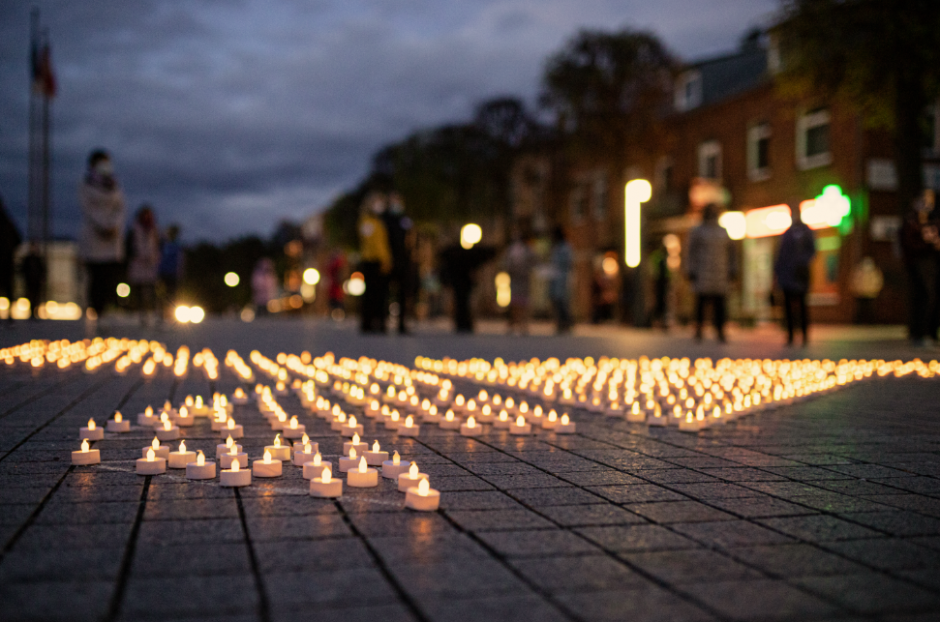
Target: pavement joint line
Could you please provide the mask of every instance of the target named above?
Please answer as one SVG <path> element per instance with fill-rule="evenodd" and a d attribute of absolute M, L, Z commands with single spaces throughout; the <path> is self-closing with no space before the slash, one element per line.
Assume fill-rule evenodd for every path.
<path fill-rule="evenodd" d="M 414 598 L 407 592 L 402 584 L 389 569 L 385 562 L 366 537 L 353 522 L 339 499 L 334 499 L 333 503 L 344 522 L 356 538 L 362 543 L 377 569 L 401 600 L 410 613 L 420 622 L 431 622 L 431 620 L 418 605 Z"/>
<path fill-rule="evenodd" d="M 74 373 L 49 387 L 44 388 L 38 392 L 28 397 L 22 401 L 9 408 L 0 414 L 0 420 L 1 420 L 12 414 L 17 410 L 36 400 L 41 398 L 51 391 L 65 386 L 81 378 L 82 374 Z M 22 384 L 28 384 L 27 380 Z"/>
<path fill-rule="evenodd" d="M 122 559 L 116 585 L 106 614 L 103 619 L 107 622 L 112 622 L 118 618 L 125 594 L 136 549 L 137 541 L 146 508 L 148 494 L 153 476 L 147 474 L 144 481 L 135 518 Z"/>
<path fill-rule="evenodd" d="M 42 499 L 36 507 L 8 541 L 0 553 L 0 563 L 13 548 L 28 528 L 32 526 L 38 516 L 51 498 L 58 490 L 68 475 L 74 471 L 74 466 L 70 465 L 63 473 Z"/>
<path fill-rule="evenodd" d="M 253 541 L 250 535 L 243 503 L 239 488 L 234 488 L 234 496 L 239 516 L 240 523 L 245 540 L 252 575 L 258 595 L 258 615 L 261 622 L 267 622 L 271 619 L 270 612 L 270 603 L 266 588 L 258 560 Z"/>

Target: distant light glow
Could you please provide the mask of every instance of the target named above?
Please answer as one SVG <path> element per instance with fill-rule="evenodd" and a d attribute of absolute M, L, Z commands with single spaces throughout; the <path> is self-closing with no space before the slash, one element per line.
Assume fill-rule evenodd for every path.
<path fill-rule="evenodd" d="M 729 237 L 734 240 L 743 240 L 747 235 L 747 220 L 745 214 L 739 211 L 729 211 L 722 214 L 719 218 L 718 222 L 728 233 Z"/>
<path fill-rule="evenodd" d="M 474 223 L 470 223 L 463 226 L 460 233 L 460 244 L 465 249 L 469 249 L 482 240 L 482 230 L 480 226 Z"/>
<path fill-rule="evenodd" d="M 303 273 L 303 280 L 305 284 L 312 285 L 316 285 L 320 280 L 320 275 L 319 271 L 314 268 L 307 268 Z"/>
<path fill-rule="evenodd" d="M 641 249 L 642 245 L 640 204 L 647 201 L 651 198 L 652 190 L 651 184 L 646 180 L 640 179 L 634 179 L 627 183 L 625 189 L 625 262 L 627 266 L 633 268 L 639 265 L 641 258 Z"/>
<path fill-rule="evenodd" d="M 227 272 L 224 277 L 224 281 L 227 286 L 233 288 L 239 285 L 240 282 L 240 278 L 238 274 L 234 272 Z"/>
<path fill-rule="evenodd" d="M 122 298 L 126 298 L 130 295 L 131 291 L 130 286 L 126 283 L 122 283 L 117 284 L 116 292 L 118 296 Z"/>

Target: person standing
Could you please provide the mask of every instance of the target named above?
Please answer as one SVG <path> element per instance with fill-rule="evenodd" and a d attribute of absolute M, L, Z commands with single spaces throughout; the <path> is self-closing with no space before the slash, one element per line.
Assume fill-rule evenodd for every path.
<path fill-rule="evenodd" d="M 128 278 L 140 314 L 141 324 L 146 326 L 149 321 L 149 317 L 156 309 L 155 293 L 160 261 L 160 245 L 159 234 L 152 208 L 144 203 L 138 211 L 128 235 Z"/>
<path fill-rule="evenodd" d="M 258 315 L 265 315 L 269 312 L 268 305 L 277 297 L 277 277 L 273 260 L 269 258 L 265 257 L 258 261 L 253 271 L 251 280 L 252 296 L 252 300 Z"/>
<path fill-rule="evenodd" d="M 80 246 L 88 277 L 88 307 L 93 310 L 97 319 L 102 317 L 108 304 L 113 303 L 124 257 L 125 199 L 114 175 L 114 171 L 110 155 L 105 150 L 96 149 L 88 156 L 87 171 L 78 192 L 83 218 Z"/>
<path fill-rule="evenodd" d="M 473 289 L 476 283 L 477 272 L 481 266 L 496 256 L 496 248 L 479 244 L 471 244 L 457 243 L 444 248 L 441 253 L 442 281 L 451 287 L 453 291 L 453 314 L 455 333 L 474 333 L 474 320 L 472 306 Z"/>
<path fill-rule="evenodd" d="M 550 258 L 552 273 L 549 292 L 551 301 L 555 311 L 557 323 L 557 330 L 559 334 L 570 332 L 572 327 L 572 321 L 570 309 L 570 276 L 573 266 L 573 250 L 567 241 L 562 227 L 558 226 L 553 230 L 553 245 Z"/>
<path fill-rule="evenodd" d="M 517 235 L 507 250 L 504 262 L 504 268 L 510 278 L 509 331 L 513 332 L 517 329 L 523 334 L 528 334 L 530 287 L 531 289 L 531 275 L 536 265 L 536 256 L 530 245 L 530 240 L 521 236 Z"/>
<path fill-rule="evenodd" d="M 25 287 L 26 298 L 30 304 L 30 320 L 39 320 L 39 310 L 42 300 L 47 276 L 46 263 L 38 241 L 30 241 L 27 254 L 21 260 L 21 270 Z"/>
<path fill-rule="evenodd" d="M 360 303 L 361 333 L 385 333 L 388 302 L 388 278 L 393 266 L 388 234 L 383 218 L 386 207 L 386 199 L 381 193 L 371 193 L 363 203 L 358 227 L 361 261 L 359 268 L 363 275 L 365 287 Z"/>
<path fill-rule="evenodd" d="M 670 275 L 670 269 L 668 263 L 668 252 L 665 243 L 661 242 L 650 258 L 653 266 L 654 296 L 654 304 L 651 316 L 651 324 L 659 326 L 664 332 L 668 332 L 668 298 Z"/>
<path fill-rule="evenodd" d="M 934 260 L 934 250 L 929 240 L 928 213 L 923 202 L 919 202 L 908 213 L 899 231 L 899 240 L 908 280 L 908 335 L 912 345 L 920 347 L 929 345 L 928 336 L 931 324 L 930 309 L 935 305 L 936 291 L 936 278 L 937 265 Z"/>
<path fill-rule="evenodd" d="M 343 289 L 343 283 L 347 275 L 347 264 L 344 252 L 340 249 L 335 249 L 331 255 L 327 267 L 327 285 L 329 301 L 329 306 L 331 317 L 337 321 L 342 320 L 345 316 L 345 293 Z"/>
<path fill-rule="evenodd" d="M 687 264 L 687 274 L 696 295 L 696 340 L 701 340 L 706 305 L 711 306 L 713 322 L 720 342 L 726 342 L 724 329 L 726 310 L 725 298 L 737 272 L 736 257 L 733 242 L 725 229 L 718 224 L 717 208 L 713 203 L 704 207 L 702 213 L 702 222 L 690 232 L 688 241 L 689 253 Z"/>
<path fill-rule="evenodd" d="M 12 314 L 12 304 L 14 300 L 14 292 L 13 288 L 15 267 L 15 251 L 22 242 L 22 238 L 16 225 L 7 211 L 1 197 L 0 199 L 0 297 L 6 298 L 9 305 L 7 309 L 7 323 L 12 326 L 13 321 Z"/>
<path fill-rule="evenodd" d="M 791 226 L 784 232 L 775 264 L 775 278 L 784 295 L 784 307 L 787 331 L 787 344 L 792 346 L 794 339 L 794 326 L 798 314 L 804 347 L 808 341 L 808 329 L 809 321 L 806 301 L 810 278 L 810 265 L 816 253 L 815 239 L 812 230 L 802 221 L 800 208 L 791 206 Z"/>
<path fill-rule="evenodd" d="M 408 334 L 405 319 L 410 306 L 412 262 L 409 244 L 409 235 L 414 223 L 404 212 L 404 205 L 402 197 L 397 193 L 391 193 L 388 202 L 388 206 L 383 215 L 383 221 L 386 227 L 392 260 L 392 268 L 389 275 L 389 287 L 395 294 L 395 299 L 398 303 L 398 334 Z"/>
<path fill-rule="evenodd" d="M 176 295 L 183 268 L 183 252 L 179 242 L 180 226 L 172 225 L 167 228 L 160 250 L 160 262 L 158 268 L 158 277 L 162 292 L 160 297 L 161 303 L 161 313 L 159 317 L 161 321 L 166 317 L 173 317 L 173 310 L 176 300 Z"/>

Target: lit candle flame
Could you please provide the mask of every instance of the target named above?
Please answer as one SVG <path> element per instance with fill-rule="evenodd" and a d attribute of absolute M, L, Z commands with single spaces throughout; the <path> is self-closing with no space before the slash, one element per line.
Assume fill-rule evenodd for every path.
<path fill-rule="evenodd" d="M 347 426 L 353 428 L 357 426 L 357 421 L 355 416 L 349 416 L 347 424 Z"/>
<path fill-rule="evenodd" d="M 271 464 L 271 454 L 269 450 L 265 450 L 263 460 L 264 464 Z"/>
<path fill-rule="evenodd" d="M 229 454 L 234 456 L 235 455 L 238 453 L 237 448 L 235 445 L 231 445 L 229 450 Z"/>
<path fill-rule="evenodd" d="M 303 453 L 308 454 L 309 454 L 311 449 L 311 446 L 308 441 L 307 443 L 304 443 L 303 448 Z"/>
<path fill-rule="evenodd" d="M 413 417 L 410 415 L 408 415 L 405 420 L 405 428 L 409 428 L 413 427 Z"/>
<path fill-rule="evenodd" d="M 89 450 L 89 444 L 87 439 L 83 439 L 81 445 L 81 451 L 86 454 Z"/>
<path fill-rule="evenodd" d="M 234 472 L 238 472 L 240 469 L 240 464 L 238 459 L 237 458 L 232 460 L 231 465 L 231 471 Z"/>
<path fill-rule="evenodd" d="M 445 419 L 449 422 L 454 420 L 454 413 L 452 409 L 448 409 L 448 410 L 445 415 Z"/>
<path fill-rule="evenodd" d="M 380 445 L 378 441 L 376 440 L 375 440 L 372 447 L 372 452 L 377 452 L 381 451 Z"/>
<path fill-rule="evenodd" d="M 121 413 L 119 411 L 115 413 L 114 420 L 115 422 L 120 423 L 123 421 L 123 417 Z"/>
<path fill-rule="evenodd" d="M 151 444 L 151 446 L 155 452 L 158 448 L 159 450 L 160 444 L 159 439 L 155 436 Z"/>
<path fill-rule="evenodd" d="M 280 434 L 278 433 L 275 438 L 274 441 L 274 447 L 278 449 L 281 445 Z"/>
<path fill-rule="evenodd" d="M 394 466 L 399 466 L 400 462 L 400 456 L 399 454 L 396 450 L 393 455 L 392 462 Z"/>
<path fill-rule="evenodd" d="M 201 467 L 205 465 L 205 457 L 202 451 L 200 450 L 199 450 L 197 455 L 196 464 Z"/>
<path fill-rule="evenodd" d="M 321 481 L 323 484 L 327 484 L 331 482 L 332 477 L 331 468 L 327 467 L 322 470 L 321 476 Z"/>
<path fill-rule="evenodd" d="M 307 445 L 309 442 L 309 438 L 308 434 L 304 433 L 302 437 L 301 441 L 303 445 Z"/>
<path fill-rule="evenodd" d="M 234 440 L 232 436 L 230 435 L 229 435 L 226 440 L 225 444 L 227 448 L 231 448 L 234 444 Z"/>
<path fill-rule="evenodd" d="M 525 424 L 525 418 L 521 415 L 519 415 L 516 420 L 515 425 L 518 427 L 523 427 Z"/>
<path fill-rule="evenodd" d="M 357 456 L 356 448 L 352 446 L 351 446 L 349 450 L 349 458 L 354 460 Z"/>
<path fill-rule="evenodd" d="M 183 440 L 181 440 L 179 447 L 179 453 L 185 453 L 186 451 L 185 441 Z"/>
<path fill-rule="evenodd" d="M 367 472 L 367 463 L 365 457 L 363 456 L 360 460 L 358 466 L 358 472 L 363 474 Z"/>
<path fill-rule="evenodd" d="M 561 416 L 560 423 L 562 426 L 566 426 L 570 423 L 570 419 L 567 413 L 566 413 Z"/>
<path fill-rule="evenodd" d="M 227 429 L 230 430 L 234 430 L 235 426 L 235 424 L 234 419 L 229 418 L 227 422 Z"/>
<path fill-rule="evenodd" d="M 292 416 L 290 420 L 290 428 L 293 429 L 297 429 L 298 425 L 297 418 L 296 416 Z"/>
<path fill-rule="evenodd" d="M 145 410 L 145 414 L 148 418 L 153 416 L 153 410 L 152 406 L 148 405 Z"/>
<path fill-rule="evenodd" d="M 469 416 L 466 423 L 467 427 L 471 428 L 475 427 L 476 423 L 475 419 L 472 415 L 470 416 Z"/>
<path fill-rule="evenodd" d="M 412 461 L 409 468 L 409 477 L 412 479 L 416 479 L 418 476 L 419 470 L 416 462 Z"/>
<path fill-rule="evenodd" d="M 156 455 L 153 448 L 149 448 L 147 454 L 147 461 L 151 461 L 150 462 L 154 461 Z"/>
<path fill-rule="evenodd" d="M 170 421 L 167 420 L 163 422 L 163 424 L 164 430 L 167 431 L 171 430 L 171 426 L 172 428 Z"/>
<path fill-rule="evenodd" d="M 188 409 L 185 405 L 180 408 L 179 413 L 180 418 L 184 418 L 188 417 Z"/>
<path fill-rule="evenodd" d="M 430 489 L 430 485 L 428 479 L 420 479 L 418 486 L 418 494 L 425 497 L 429 495 Z"/>
<path fill-rule="evenodd" d="M 322 458 L 320 453 L 318 451 L 314 456 L 312 462 L 314 466 L 320 466 L 322 462 Z"/>
<path fill-rule="evenodd" d="M 89 419 L 88 424 L 87 426 L 89 431 L 91 431 L 95 430 L 96 426 L 95 422 L 93 419 Z"/>
<path fill-rule="evenodd" d="M 354 433 L 352 437 L 352 444 L 357 445 L 360 443 L 360 437 L 358 433 Z"/>
<path fill-rule="evenodd" d="M 500 412 L 499 416 L 499 420 L 503 422 L 509 421 L 508 420 L 508 414 L 506 410 L 502 409 Z"/>
<path fill-rule="evenodd" d="M 557 421 L 557 414 L 555 410 L 554 409 L 549 412 L 548 417 L 548 421 L 553 422 Z"/>

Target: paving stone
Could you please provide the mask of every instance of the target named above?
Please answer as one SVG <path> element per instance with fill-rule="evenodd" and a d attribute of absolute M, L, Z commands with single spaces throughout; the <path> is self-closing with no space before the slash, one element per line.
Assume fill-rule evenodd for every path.
<path fill-rule="evenodd" d="M 579 554 L 597 552 L 596 547 L 588 541 L 569 531 L 554 529 L 547 530 L 483 532 L 479 534 L 480 539 L 501 555 L 512 557 L 537 557 Z"/>
<path fill-rule="evenodd" d="M 470 598 L 457 600 L 451 598 L 437 595 L 421 599 L 420 605 L 429 617 L 437 622 L 464 622 L 467 618 L 468 612 L 472 612 L 474 618 L 491 622 L 516 622 L 521 619 L 537 620 L 547 622 L 560 622 L 569 619 L 564 615 L 558 609 L 538 596 L 522 594 Z"/>
<path fill-rule="evenodd" d="M 580 555 L 571 557 L 552 557 L 533 559 L 510 559 L 511 565 L 529 580 L 541 588 L 554 592 L 575 593 L 590 591 L 631 589 L 650 586 L 650 582 L 623 563 L 611 557 L 599 555 Z"/>
<path fill-rule="evenodd" d="M 759 497 L 729 498 L 709 499 L 709 504 L 733 514 L 748 518 L 753 518 L 800 515 L 805 514 L 815 514 L 816 510 L 796 504 L 766 496 Z"/>
<path fill-rule="evenodd" d="M 793 539 L 752 523 L 740 520 L 728 520 L 730 521 L 712 522 L 686 523 L 672 525 L 674 530 L 688 537 L 708 545 L 720 548 L 730 548 L 740 546 L 789 542 Z"/>
<path fill-rule="evenodd" d="M 626 486 L 603 486 L 589 487 L 590 491 L 614 503 L 635 503 L 656 501 L 683 500 L 688 498 L 658 485 L 630 485 Z"/>
<path fill-rule="evenodd" d="M 696 501 L 672 501 L 664 502 L 626 505 L 625 508 L 654 522 L 664 524 L 706 521 L 732 520 L 736 517 Z"/>
<path fill-rule="evenodd" d="M 583 486 L 621 485 L 632 484 L 643 484 L 644 480 L 620 471 L 603 469 L 603 470 L 576 472 L 571 472 L 559 474 L 559 478 L 576 485 Z"/>
<path fill-rule="evenodd" d="M 821 577 L 808 577 L 797 579 L 793 583 L 826 598 L 838 602 L 850 610 L 864 614 L 876 614 L 904 612 L 919 612 L 932 611 L 935 615 L 940 607 L 940 595 L 881 574 L 868 573 L 845 576 Z"/>
<path fill-rule="evenodd" d="M 623 620 L 641 620 L 645 622 L 672 622 L 678 620 L 689 622 L 710 622 L 716 618 L 680 596 L 657 587 L 647 587 L 642 589 L 609 591 L 562 595 L 560 599 L 563 603 L 587 619 L 605 622 L 619 622 Z"/>
<path fill-rule="evenodd" d="M 797 544 L 785 544 L 739 547 L 729 550 L 729 554 L 736 559 L 782 578 L 812 576 L 844 575 L 869 572 L 866 567 L 845 558 L 812 545 L 799 543 Z"/>
<path fill-rule="evenodd" d="M 139 541 L 143 543 L 150 543 L 170 545 L 177 544 L 243 542 L 244 538 L 243 528 L 239 519 L 206 519 L 204 520 L 187 520 L 145 521 L 140 525 Z"/>
<path fill-rule="evenodd" d="M 113 587 L 112 581 L 87 581 L 65 580 L 58 581 L 37 580 L 26 582 L 0 583 L 0 603 L 3 603 L 3 617 L 6 622 L 12 622 L 40 620 L 47 621 L 95 621 L 100 619 L 106 614 Z"/>
<path fill-rule="evenodd" d="M 740 620 L 754 619 L 771 620 L 813 620 L 832 616 L 838 612 L 837 608 L 818 598 L 807 594 L 781 581 L 765 580 L 753 580 L 751 581 L 731 581 L 703 584 L 683 585 L 679 589 L 729 618 Z"/>
<path fill-rule="evenodd" d="M 136 549 L 131 568 L 131 577 L 144 579 L 158 577 L 168 568 L 173 568 L 173 577 L 216 575 L 247 575 L 251 573 L 248 548 L 244 543 L 230 544 L 204 543 L 192 543 L 183 545 L 143 544 Z"/>
<path fill-rule="evenodd" d="M 675 551 L 661 551 L 621 554 L 622 558 L 630 564 L 670 584 L 675 585 L 691 583 L 764 578 L 760 572 L 713 551 L 702 549 L 690 549 Z"/>
<path fill-rule="evenodd" d="M 582 506 L 592 504 L 606 504 L 605 499 L 586 490 L 570 486 L 560 488 L 527 488 L 508 491 L 509 495 L 521 503 L 530 507 L 536 507 L 544 505 L 569 505 Z"/>
<path fill-rule="evenodd" d="M 220 613 L 235 613 L 257 607 L 258 597 L 253 577 L 247 574 L 216 576 L 201 576 L 197 582 L 188 577 L 176 578 L 132 578 L 128 580 L 121 613 L 143 620 L 163 620 L 171 616 L 192 615 L 208 610 Z"/>
<path fill-rule="evenodd" d="M 608 504 L 592 504 L 586 505 L 542 506 L 538 508 L 539 512 L 551 520 L 564 527 L 570 527 L 604 525 L 637 524 L 643 524 L 649 521 L 635 513 L 621 507 Z"/>
<path fill-rule="evenodd" d="M 397 579 L 407 592 L 417 595 L 422 594 L 433 594 L 462 598 L 528 591 L 524 583 L 501 562 L 490 559 L 477 559 L 472 564 L 450 563 L 405 565 L 397 564 L 388 569 Z M 541 564 L 551 560 L 539 560 Z"/>
<path fill-rule="evenodd" d="M 447 512 L 448 516 L 464 529 L 471 531 L 486 531 L 515 530 L 537 528 L 551 528 L 552 523 L 534 512 L 520 507 L 519 509 L 503 510 L 482 510 L 458 511 L 452 510 Z"/>
<path fill-rule="evenodd" d="M 576 530 L 605 549 L 617 552 L 648 551 L 676 549 L 697 548 L 697 544 L 679 534 L 657 525 L 630 525 L 622 526 L 585 527 Z"/>
<path fill-rule="evenodd" d="M 934 550 L 897 539 L 877 539 L 875 540 L 860 540 L 841 542 L 829 542 L 822 544 L 825 548 L 865 564 L 878 568 L 889 570 L 898 570 L 927 568 L 940 569 L 940 555 Z"/>
<path fill-rule="evenodd" d="M 813 542 L 818 542 L 881 537 L 879 533 L 870 529 L 843 520 L 832 516 L 814 515 L 808 516 L 785 517 L 757 519 L 758 523 L 802 540 Z"/>

